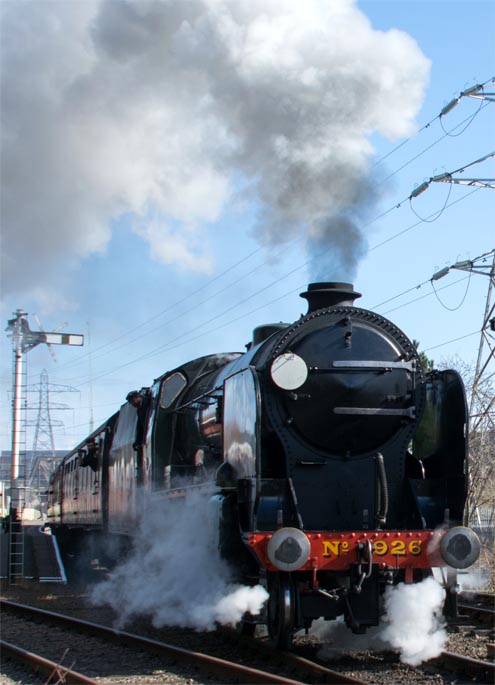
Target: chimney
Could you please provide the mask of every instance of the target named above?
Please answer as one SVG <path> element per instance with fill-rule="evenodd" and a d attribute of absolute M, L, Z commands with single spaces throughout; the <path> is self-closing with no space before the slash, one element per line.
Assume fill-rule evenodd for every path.
<path fill-rule="evenodd" d="M 320 282 L 309 284 L 307 291 L 300 294 L 300 296 L 308 300 L 308 314 L 319 309 L 340 305 L 347 306 L 352 306 L 355 299 L 361 297 L 361 293 L 355 292 L 352 284 L 339 282 Z"/>

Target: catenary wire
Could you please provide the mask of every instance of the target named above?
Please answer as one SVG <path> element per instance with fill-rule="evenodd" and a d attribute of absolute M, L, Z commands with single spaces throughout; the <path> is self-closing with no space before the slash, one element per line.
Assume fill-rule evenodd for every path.
<path fill-rule="evenodd" d="M 208 286 L 212 283 L 218 281 L 222 276 L 231 271 L 238 265 L 248 260 L 252 256 L 257 253 L 262 249 L 258 247 L 258 249 L 254 251 L 249 255 L 230 267 L 213 279 L 206 285 Z M 171 305 L 161 312 L 157 313 L 147 321 L 153 321 L 164 313 L 168 311 L 174 307 L 185 301 L 196 293 L 205 290 L 203 288 L 207 286 L 203 286 L 192 293 L 191 293 L 183 298 L 178 302 Z M 371 248 L 371 250 L 377 249 L 379 247 L 401 235 L 402 235 L 406 232 L 411 230 L 423 222 L 423 220 L 417 223 L 410 227 L 402 231 L 397 234 L 395 234 L 385 241 L 376 245 Z M 399 207 L 400 205 L 396 205 L 386 212 L 379 216 L 382 216 Z M 469 196 L 464 197 L 459 199 L 449 205 L 449 207 L 464 199 Z M 435 117 L 435 118 L 421 129 L 428 128 L 433 121 L 439 117 Z M 116 340 L 118 340 L 125 336 L 129 334 L 129 332 L 127 332 L 118 337 Z M 113 344 L 112 343 L 115 341 L 111 341 L 97 349 Z M 132 332 L 140 327 L 138 326 L 130 330 Z M 394 151 L 391 151 L 386 157 L 390 156 Z M 262 308 L 267 305 L 265 303 L 263 306 L 258 308 L 258 309 Z M 396 148 L 397 149 L 403 145 L 404 143 Z M 479 188 L 473 191 L 471 192 L 476 192 Z M 457 338 L 454 340 L 463 339 L 461 338 Z M 399 295 L 395 297 L 401 297 Z M 278 300 L 283 298 L 277 298 Z M 379 219 L 377 217 L 375 220 Z M 463 337 L 468 337 L 467 335 Z M 429 349 L 434 349 L 433 347 Z M 282 296 L 285 297 L 286 295 Z M 252 298 L 247 298 L 250 299 Z M 393 299 L 395 298 L 390 298 Z M 226 310 L 229 311 L 231 310 Z M 257 310 L 252 310 L 255 311 Z M 241 318 L 243 317 L 238 317 Z M 228 325 L 230 324 L 225 324 Z M 471 335 L 473 334 L 468 334 Z M 444 343 L 447 344 L 449 343 Z"/>
<path fill-rule="evenodd" d="M 443 108 L 442 111 L 427 123 L 422 126 L 416 133 L 403 141 L 390 151 L 375 162 L 373 167 L 377 166 L 397 151 L 403 147 L 425 130 L 429 128 L 434 122 L 438 120 L 441 122 L 442 116 L 444 116 L 443 112 L 445 108 Z M 455 130 L 466 121 L 470 120 L 467 126 L 460 132 L 462 133 L 472 122 L 479 112 L 479 110 L 474 113 L 475 114 L 469 116 L 462 122 L 452 129 Z M 495 82 L 495 77 L 493 77 L 478 86 L 483 89 L 487 85 Z M 450 134 L 446 131 L 444 136 L 433 144 L 434 145 L 438 142 Z M 464 94 L 464 92 L 459 95 L 459 100 Z"/>
<path fill-rule="evenodd" d="M 245 302 L 262 293 L 272 287 L 299 270 L 304 268 L 312 261 L 309 259 L 299 265 L 279 278 L 271 282 L 269 285 L 257 290 L 248 297 L 238 302 L 220 313 L 214 317 L 209 319 L 209 321 L 216 320 L 230 311 L 240 306 Z M 422 219 L 374 246 L 371 246 L 367 252 L 371 252 L 401 236 L 417 227 L 432 217 L 438 218 L 438 211 L 430 215 L 426 219 Z M 160 351 L 167 348 L 168 343 L 166 343 L 145 354 L 141 355 L 126 363 L 102 374 L 95 376 L 92 380 L 97 380 L 113 372 L 145 358 L 153 356 Z M 479 187 L 473 189 L 468 193 L 443 207 L 442 212 L 460 202 L 465 200 L 472 194 L 479 191 Z M 366 225 L 369 225 L 388 212 L 401 207 L 404 201 L 394 206 L 391 209 L 377 217 Z M 184 314 L 194 309 L 200 305 L 196 305 L 189 310 L 180 314 L 170 321 L 165 322 L 160 328 L 174 321 L 179 318 Z M 182 334 L 173 340 L 178 340 L 189 334 L 188 333 Z M 321 253 L 323 254 L 330 250 L 329 248 Z M 86 384 L 90 382 L 89 380 L 82 383 Z M 149 330 L 147 333 L 142 335 L 149 335 Z M 236 283 L 242 279 L 237 279 Z M 199 324 L 197 328 L 204 324 Z M 227 287 L 232 287 L 232 283 L 231 285 Z"/>
<path fill-rule="evenodd" d="M 237 317 L 219 325 L 216 325 L 214 329 L 204 329 L 204 322 L 153 350 L 135 359 L 129 361 L 96 377 L 94 381 L 99 379 L 144 359 L 150 359 L 156 356 L 162 352 L 174 349 L 180 345 L 190 343 L 200 338 L 222 329 L 252 314 L 285 298 L 304 287 L 307 284 L 301 284 L 298 288 L 294 289 L 247 312 L 242 313 Z M 386 312 L 385 314 L 395 311 L 424 298 L 433 296 L 433 291 L 427 294 Z M 469 277 L 464 277 L 442 287 L 439 290 L 447 289 Z M 200 329 L 201 333 L 193 337 L 186 337 Z M 84 385 L 90 381 L 84 381 L 79 385 Z M 252 296 L 245 299 L 243 302 L 248 301 Z M 220 318 L 225 312 L 214 318 Z M 208 323 L 213 320 L 209 318 Z M 235 309 L 234 305 L 230 310 Z M 423 283 L 415 288 L 419 288 Z"/>
<path fill-rule="evenodd" d="M 94 360 L 94 355 L 99 351 L 110 346 L 151 322 L 186 301 L 191 297 L 209 287 L 218 280 L 262 250 L 262 247 L 259 247 L 212 279 L 205 285 L 193 291 L 178 301 L 172 304 L 138 325 L 125 332 L 108 342 L 70 362 L 66 362 L 65 368 L 69 368 L 83 363 L 85 359 L 92 355 Z M 418 132 L 399 145 L 382 158 L 375 162 L 374 166 L 380 164 L 383 160 L 391 155 L 403 145 L 419 135 L 423 131 L 430 127 L 436 120 L 441 118 L 442 114 L 440 113 L 429 122 L 420 128 Z M 434 145 L 447 136 L 443 136 L 404 165 L 387 177 L 384 181 L 399 172 L 409 164 L 427 151 Z M 158 327 L 149 331 L 145 332 L 116 348 L 114 348 L 105 354 L 111 353 L 133 343 L 157 329 Z M 365 228 L 376 221 L 382 218 L 395 209 L 399 208 L 405 200 L 411 198 L 406 198 L 399 203 L 395 205 L 364 225 Z M 493 77 L 479 86 L 481 88 L 495 80 Z M 254 268 L 250 273 L 266 264 L 266 261 Z M 426 218 L 422 221 L 434 221 L 437 217 L 431 219 Z M 169 324 L 170 320 L 162 323 L 159 327 Z M 466 119 L 456 126 L 453 130 L 462 125 Z M 447 198 L 446 202 L 440 213 L 444 210 L 449 198 Z M 486 106 L 490 102 L 482 102 L 482 105 Z M 183 315 L 181 312 L 173 321 Z M 206 299 L 211 299 L 217 295 L 213 295 Z M 190 311 L 200 305 L 195 305 Z M 233 287 L 231 284 L 225 288 Z M 462 92 L 458 98 L 462 97 Z M 248 275 L 244 275 L 240 280 Z M 469 118 L 473 119 L 472 114 Z M 415 210 L 411 210 L 416 214 Z M 293 243 L 297 243 L 298 239 Z"/>
<path fill-rule="evenodd" d="M 468 281 L 466 285 L 466 289 L 462 298 L 459 304 L 455 307 L 449 307 L 444 303 L 443 303 L 438 295 L 438 290 L 435 286 L 432 279 L 432 284 L 433 290 L 438 301 L 443 308 L 449 311 L 457 311 L 463 304 L 466 298 L 468 293 L 471 280 L 472 272 L 469 272 Z"/>
<path fill-rule="evenodd" d="M 415 161 L 432 149 L 443 140 L 448 137 L 448 134 L 444 134 L 444 135 L 437 139 L 397 169 L 381 180 L 383 182 L 387 181 L 392 178 L 406 168 Z M 490 103 L 486 102 L 479 110 L 483 109 Z M 460 126 L 468 119 L 466 119 L 457 126 Z"/>
<path fill-rule="evenodd" d="M 266 262 L 262 262 L 240 277 L 202 300 L 196 301 L 194 305 L 187 309 L 182 309 L 179 314 L 155 327 L 146 331 L 123 344 L 99 355 L 96 355 L 93 359 L 101 357 L 119 350 L 143 338 L 160 329 L 173 323 L 182 317 L 201 307 L 205 304 L 244 280 L 260 269 L 266 266 Z M 276 253 L 275 258 L 280 256 L 284 252 L 298 242 L 302 241 L 305 238 L 300 238 L 283 247 L 283 248 Z M 80 362 L 78 359 L 67 364 L 64 368 L 69 368 L 72 366 L 77 366 Z M 245 260 L 241 260 L 235 266 L 240 264 Z M 203 289 L 199 289 L 194 292 L 199 292 Z M 187 300 L 189 296 L 187 296 L 183 301 Z M 171 308 L 179 304 L 175 303 Z M 101 350 L 103 346 L 97 349 Z M 225 275 L 226 271 L 221 275 Z"/>

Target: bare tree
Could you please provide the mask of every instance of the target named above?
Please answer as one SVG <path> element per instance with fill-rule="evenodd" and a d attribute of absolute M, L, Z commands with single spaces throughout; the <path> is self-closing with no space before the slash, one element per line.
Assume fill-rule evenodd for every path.
<path fill-rule="evenodd" d="M 460 358 L 456 357 L 442 362 L 441 368 L 454 368 L 461 374 L 466 388 L 469 409 L 469 429 L 468 494 L 465 510 L 464 520 L 465 524 L 478 525 L 484 538 L 484 542 L 488 544 L 493 536 L 493 525 L 495 518 L 495 413 L 493 401 L 495 394 L 495 387 L 494 378 L 489 376 L 479 379 L 474 390 L 475 368 Z M 486 536 L 482 533 L 486 529 Z"/>

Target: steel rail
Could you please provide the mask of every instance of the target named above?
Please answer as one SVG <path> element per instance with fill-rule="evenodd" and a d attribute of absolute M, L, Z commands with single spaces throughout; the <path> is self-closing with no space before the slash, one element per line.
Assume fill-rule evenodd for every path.
<path fill-rule="evenodd" d="M 307 658 L 298 654 L 297 651 L 283 651 L 277 650 L 270 642 L 262 642 L 257 638 L 247 635 L 241 635 L 233 630 L 224 627 L 218 628 L 222 634 L 229 639 L 241 644 L 245 648 L 251 649 L 254 653 L 261 654 L 268 659 L 274 660 L 285 667 L 289 667 L 293 670 L 298 673 L 299 677 L 311 678 L 329 685 L 367 685 L 366 681 L 332 670 L 320 663 Z"/>
<path fill-rule="evenodd" d="M 495 593 L 491 592 L 487 592 L 471 591 L 464 590 L 459 593 L 459 603 L 463 604 L 467 603 L 471 605 L 479 605 L 485 608 L 489 608 L 493 609 L 495 606 Z"/>
<path fill-rule="evenodd" d="M 459 604 L 458 607 L 461 617 L 464 615 L 469 617 L 471 619 L 475 619 L 479 625 L 488 626 L 489 628 L 493 628 L 495 624 L 495 610 L 471 605 Z"/>
<path fill-rule="evenodd" d="M 458 673 L 462 672 L 475 677 L 481 682 L 486 682 L 493 683 L 495 676 L 495 664 L 488 661 L 484 661 L 448 651 L 443 651 L 440 656 L 432 660 L 433 663 L 445 666 L 448 670 Z"/>
<path fill-rule="evenodd" d="M 311 660 L 301 656 L 295 655 L 289 652 L 282 652 L 282 656 L 285 662 L 291 664 L 300 671 L 305 671 L 310 675 L 327 684 L 340 685 L 346 684 L 349 685 L 368 685 L 365 681 L 349 676 L 341 674 Z"/>
<path fill-rule="evenodd" d="M 49 677 L 55 674 L 59 677 L 58 683 L 69 683 L 72 685 L 102 685 L 99 682 L 71 669 L 43 657 L 33 652 L 25 650 L 18 646 L 0 639 L 0 645 L 2 653 L 2 659 L 9 658 L 14 659 L 26 666 L 32 671 L 36 672 L 40 672 Z"/>
<path fill-rule="evenodd" d="M 279 685 L 305 685 L 302 681 L 295 680 L 249 667 L 212 656 L 143 637 L 109 627 L 22 604 L 5 600 L 0 600 L 0 607 L 26 615 L 31 615 L 68 627 L 72 627 L 133 648 L 146 650 L 158 655 L 172 657 L 189 665 L 193 663 L 202 669 L 225 676 L 234 676 L 244 683 L 263 683 Z M 341 677 L 340 682 L 344 682 Z"/>

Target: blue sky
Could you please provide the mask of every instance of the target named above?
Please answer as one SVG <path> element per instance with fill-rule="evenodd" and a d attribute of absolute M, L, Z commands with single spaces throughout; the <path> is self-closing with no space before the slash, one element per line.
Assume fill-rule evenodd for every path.
<path fill-rule="evenodd" d="M 292 321 L 307 309 L 298 294 L 319 274 L 327 280 L 350 280 L 363 296 L 357 303 L 389 317 L 437 361 L 475 361 L 489 279 L 453 271 L 432 288 L 429 279 L 440 268 L 493 250 L 493 191 L 435 182 L 410 203 L 410 193 L 426 179 L 462 168 L 494 150 L 494 105 L 467 97 L 439 121 L 441 108 L 472 85 L 489 82 L 495 75 L 495 5 L 490 1 L 340 2 L 283 3 L 278 1 L 237 3 L 197 1 L 189 17 L 182 3 L 1 2 L 2 60 L 2 298 L 0 311 L 5 324 L 18 307 L 28 312 L 31 328 L 37 330 L 34 312 L 48 331 L 68 322 L 65 331 L 86 334 L 85 348 L 54 348 L 56 363 L 43 345 L 28 353 L 28 382 L 35 385 L 46 368 L 51 386 L 70 386 L 76 391 L 51 395 L 54 402 L 69 404 L 69 411 L 52 411 L 56 448 L 70 448 L 88 433 L 91 414 L 96 426 L 121 405 L 128 390 L 150 384 L 156 376 L 186 360 L 212 352 L 243 350 L 255 326 L 272 321 Z M 10 449 L 11 343 L 4 333 L 0 390 L 0 449 Z M 318 239 L 316 270 L 308 248 L 307 231 L 318 232 L 323 224 L 330 226 L 324 244 Z M 463 172 L 466 177 L 494 178 L 493 158 Z M 361 236 L 348 255 L 351 239 L 341 223 L 344 217 Z M 27 432 L 27 447 L 32 446 L 33 425 Z"/>

